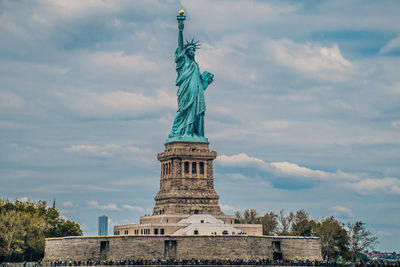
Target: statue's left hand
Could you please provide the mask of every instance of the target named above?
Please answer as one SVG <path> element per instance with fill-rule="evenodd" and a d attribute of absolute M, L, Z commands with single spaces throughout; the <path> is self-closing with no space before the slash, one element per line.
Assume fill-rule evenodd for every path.
<path fill-rule="evenodd" d="M 213 81 L 214 76 L 213 74 L 206 71 L 205 70 L 201 76 L 203 85 L 203 90 L 207 90 L 206 89 L 210 83 L 211 84 Z"/>
<path fill-rule="evenodd" d="M 206 73 L 206 76 L 208 84 L 211 84 L 213 82 L 214 74 L 208 72 L 204 72 Z"/>
<path fill-rule="evenodd" d="M 211 84 L 213 81 L 214 75 L 212 75 L 212 76 L 208 78 L 208 84 Z"/>

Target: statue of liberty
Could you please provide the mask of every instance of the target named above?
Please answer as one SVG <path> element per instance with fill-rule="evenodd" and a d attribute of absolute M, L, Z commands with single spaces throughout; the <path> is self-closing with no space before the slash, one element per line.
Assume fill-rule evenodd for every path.
<path fill-rule="evenodd" d="M 175 85 L 179 87 L 177 92 L 178 102 L 178 107 L 172 129 L 166 142 L 182 141 L 201 142 L 208 142 L 208 139 L 204 137 L 204 118 L 206 107 L 204 97 L 204 91 L 213 80 L 214 75 L 206 71 L 201 74 L 199 67 L 195 60 L 195 52 L 199 45 L 199 41 L 194 42 L 193 38 L 191 42 L 187 41 L 185 46 L 183 40 L 183 32 L 185 16 L 182 9 L 177 17 L 179 30 L 178 39 L 178 46 L 175 52 L 175 57 L 176 69 L 178 74 Z"/>

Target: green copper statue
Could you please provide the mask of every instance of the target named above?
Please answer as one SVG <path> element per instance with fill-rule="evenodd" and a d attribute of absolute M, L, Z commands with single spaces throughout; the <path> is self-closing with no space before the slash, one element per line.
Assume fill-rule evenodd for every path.
<path fill-rule="evenodd" d="M 179 30 L 178 41 L 178 47 L 175 53 L 175 61 L 178 74 L 175 85 L 179 87 L 177 92 L 178 100 L 178 107 L 172 128 L 166 143 L 177 141 L 204 142 L 208 142 L 208 139 L 204 137 L 204 118 L 206 107 L 205 108 L 204 91 L 213 80 L 214 75 L 206 71 L 204 71 L 201 75 L 199 67 L 195 60 L 195 50 L 198 48 L 199 44 L 193 40 L 184 45 L 183 40 L 183 32 L 185 16 L 182 9 L 177 17 Z"/>

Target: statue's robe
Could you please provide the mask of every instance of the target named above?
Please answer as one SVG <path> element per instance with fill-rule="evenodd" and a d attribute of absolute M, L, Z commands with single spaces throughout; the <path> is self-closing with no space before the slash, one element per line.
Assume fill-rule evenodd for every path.
<path fill-rule="evenodd" d="M 179 86 L 177 93 L 178 99 L 178 107 L 171 132 L 169 137 L 182 136 L 197 136 L 204 137 L 204 116 L 206 108 L 205 104 L 204 95 L 205 86 L 203 86 L 200 70 L 198 64 L 187 56 L 184 48 L 181 53 L 175 52 L 175 61 L 178 74 L 176 81 L 176 85 Z"/>

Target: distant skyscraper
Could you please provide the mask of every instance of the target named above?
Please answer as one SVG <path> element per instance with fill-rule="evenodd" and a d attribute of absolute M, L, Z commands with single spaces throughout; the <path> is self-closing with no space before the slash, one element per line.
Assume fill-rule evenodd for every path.
<path fill-rule="evenodd" d="M 107 236 L 108 234 L 108 217 L 104 215 L 99 217 L 98 231 L 98 235 L 101 236 Z"/>

